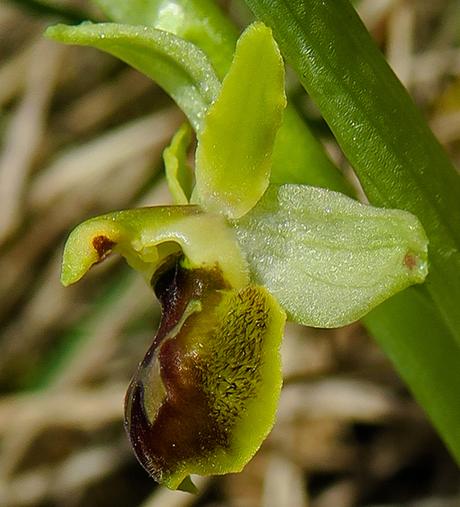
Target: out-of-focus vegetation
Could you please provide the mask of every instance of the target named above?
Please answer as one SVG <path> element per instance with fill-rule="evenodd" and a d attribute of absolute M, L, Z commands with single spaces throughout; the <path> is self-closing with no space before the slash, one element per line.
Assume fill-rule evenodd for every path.
<path fill-rule="evenodd" d="M 146 79 L 112 58 L 89 49 L 63 47 L 42 38 L 44 27 L 59 20 L 72 21 L 81 14 L 90 19 L 103 19 L 87 2 L 58 1 L 32 5 L 25 1 L 0 4 L 0 299 L 1 334 L 0 339 L 0 505 L 7 507 L 32 506 L 205 506 L 342 507 L 388 505 L 448 507 L 460 504 L 459 472 L 421 412 L 381 352 L 358 324 L 330 332 L 289 326 L 283 348 L 285 383 L 276 427 L 262 449 L 242 474 L 203 482 L 200 498 L 158 489 L 136 462 L 129 448 L 122 425 L 122 401 L 128 380 L 153 334 L 158 311 L 145 284 L 114 259 L 94 270 L 82 284 L 65 290 L 59 285 L 59 266 L 63 242 L 70 228 L 89 216 L 115 209 L 168 202 L 160 153 L 183 118 L 162 92 Z M 460 159 L 460 7 L 457 1 L 362 0 L 354 3 L 404 85 L 408 88 L 458 168 Z M 292 79 L 289 84 L 293 99 L 346 174 L 351 172 L 315 108 Z M 243 26 L 251 19 L 239 2 L 223 2 L 223 7 Z"/>

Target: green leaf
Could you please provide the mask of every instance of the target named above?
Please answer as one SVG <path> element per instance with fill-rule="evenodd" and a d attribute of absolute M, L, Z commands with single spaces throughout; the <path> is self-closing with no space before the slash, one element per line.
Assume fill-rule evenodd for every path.
<path fill-rule="evenodd" d="M 268 186 L 271 166 L 271 158 L 275 137 L 282 120 L 282 115 L 286 102 L 284 91 L 284 66 L 276 44 L 272 38 L 271 31 L 262 24 L 257 23 L 250 26 L 244 33 L 239 40 L 232 65 L 222 85 L 221 93 L 206 115 L 203 131 L 199 134 L 196 158 L 196 185 L 193 196 L 194 200 L 209 210 L 218 212 L 237 219 L 254 206 Z"/>
<path fill-rule="evenodd" d="M 238 290 L 229 290 L 215 269 L 184 269 L 179 260 L 156 278 L 154 285 L 155 292 L 162 305 L 162 320 L 152 344 L 132 380 L 126 396 L 125 424 L 138 460 L 156 481 L 172 489 L 181 488 L 189 474 L 214 475 L 240 471 L 256 452 L 273 425 L 282 383 L 280 354 L 279 350 L 286 316 L 276 300 L 265 288 L 249 285 Z"/>
<path fill-rule="evenodd" d="M 408 289 L 403 293 L 398 294 L 375 309 L 364 317 L 364 323 L 393 363 L 403 379 L 411 387 L 416 399 L 427 411 L 454 455 L 460 457 L 460 398 L 459 394 L 460 378 L 460 347 L 452 337 L 444 322 L 422 287 Z"/>
<path fill-rule="evenodd" d="M 289 318 L 303 324 L 321 327 L 337 327 L 355 321 L 385 299 L 412 284 L 423 282 L 427 272 L 427 241 L 422 227 L 415 216 L 403 211 L 380 209 L 361 204 L 341 194 L 317 188 L 293 185 L 271 186 L 258 205 L 240 220 L 233 222 L 242 249 L 248 260 L 252 275 L 256 282 L 267 287 L 285 309 Z"/>
<path fill-rule="evenodd" d="M 430 272 L 426 284 L 431 293 L 423 304 L 415 297 L 421 288 L 405 291 L 384 304 L 366 317 L 366 324 L 393 361 L 400 375 L 405 379 L 460 464 L 460 437 L 458 432 L 460 416 L 460 398 L 460 383 L 445 370 L 452 367 L 459 372 L 460 356 L 458 349 L 460 333 L 460 293 L 458 241 L 460 234 L 459 177 L 404 89 L 395 77 L 355 12 L 345 0 L 246 0 L 256 15 L 272 28 L 283 53 L 320 109 L 359 176 L 371 203 L 406 209 L 417 215 L 423 224 L 430 241 Z M 414 360 L 425 366 L 412 372 L 413 363 L 405 360 L 412 346 Z M 419 349 L 417 343 L 422 328 L 425 342 Z M 437 386 L 437 391 L 446 395 L 437 397 L 429 386 Z M 427 342 L 438 349 L 431 353 Z"/>
<path fill-rule="evenodd" d="M 57 25 L 47 29 L 46 35 L 50 38 L 64 43 L 91 46 L 107 52 L 119 58 L 157 82 L 177 103 L 187 116 L 194 128 L 199 131 L 201 127 L 204 113 L 217 96 L 220 88 L 220 84 L 209 61 L 202 51 L 192 44 L 169 33 L 144 26 L 134 26 L 106 23 L 85 23 L 78 26 Z"/>
<path fill-rule="evenodd" d="M 177 132 L 174 136 L 169 146 L 164 150 L 163 155 L 167 182 L 171 193 L 176 204 L 188 204 L 192 193 L 194 179 L 192 170 L 187 162 L 187 151 L 191 140 L 192 134 L 188 124 L 184 124 Z"/>
<path fill-rule="evenodd" d="M 77 282 L 95 264 L 103 260 L 112 252 L 118 253 L 125 257 L 130 266 L 142 273 L 149 284 L 155 272 L 167 258 L 182 251 L 190 268 L 218 267 L 232 287 L 238 288 L 248 283 L 247 266 L 238 247 L 234 234 L 222 217 L 203 213 L 197 206 L 164 206 L 160 207 L 143 208 L 114 212 L 87 220 L 74 229 L 67 240 L 64 251 L 61 281 L 66 286 Z"/>

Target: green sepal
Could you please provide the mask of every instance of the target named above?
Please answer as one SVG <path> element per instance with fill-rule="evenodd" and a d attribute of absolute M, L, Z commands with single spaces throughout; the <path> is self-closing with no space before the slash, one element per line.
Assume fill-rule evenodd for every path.
<path fill-rule="evenodd" d="M 149 284 L 155 272 L 165 259 L 182 251 L 190 268 L 204 268 L 219 267 L 231 287 L 242 287 L 248 283 L 248 269 L 237 243 L 234 233 L 222 217 L 202 212 L 198 206 L 162 206 L 113 212 L 87 220 L 78 226 L 71 232 L 64 249 L 61 282 L 66 286 L 76 282 L 95 264 L 99 262 L 112 252 L 118 253 L 125 257 L 130 266 L 142 273 Z"/>
<path fill-rule="evenodd" d="M 421 225 L 415 216 L 405 211 L 376 208 L 362 204 L 342 194 L 318 188 L 295 185 L 270 186 L 258 205 L 241 219 L 233 222 L 240 245 L 248 260 L 252 277 L 256 282 L 267 287 L 286 311 L 289 318 L 299 323 L 319 327 L 338 327 L 357 320 L 385 299 L 410 285 L 423 282 L 427 272 L 427 238 Z"/>
<path fill-rule="evenodd" d="M 85 23 L 78 26 L 55 25 L 47 29 L 46 34 L 49 38 L 65 43 L 95 47 L 118 57 L 155 81 L 172 97 L 187 116 L 196 131 L 201 129 L 204 113 L 219 94 L 220 83 L 206 55 L 193 44 L 170 33 L 145 26 L 134 26 L 111 23 Z"/>
<path fill-rule="evenodd" d="M 198 146 L 196 156 L 196 186 L 191 199 L 211 211 L 221 213 L 231 218 L 239 218 L 252 208 L 263 194 L 269 184 L 272 153 L 276 134 L 281 124 L 283 111 L 286 104 L 284 89 L 284 68 L 282 59 L 270 29 L 261 23 L 254 23 L 243 34 L 238 41 L 234 58 L 229 71 L 222 84 L 221 93 L 208 111 L 202 131 L 198 137 Z"/>
<path fill-rule="evenodd" d="M 192 138 L 192 133 L 189 126 L 186 122 L 176 133 L 173 138 L 170 145 L 164 150 L 163 155 L 165 166 L 165 171 L 167 183 L 175 203 L 179 205 L 184 204 L 188 204 L 192 193 L 194 182 L 194 177 L 193 172 L 187 162 L 187 151 Z"/>

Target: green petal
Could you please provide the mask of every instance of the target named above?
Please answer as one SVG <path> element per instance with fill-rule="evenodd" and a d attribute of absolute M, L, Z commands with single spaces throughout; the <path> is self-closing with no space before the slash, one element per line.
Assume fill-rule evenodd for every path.
<path fill-rule="evenodd" d="M 57 25 L 47 29 L 46 35 L 50 38 L 64 43 L 91 46 L 107 52 L 119 58 L 157 82 L 172 97 L 187 116 L 194 128 L 199 132 L 203 119 L 203 113 L 216 98 L 220 88 L 220 83 L 216 76 L 212 67 L 204 53 L 193 44 L 167 32 L 144 26 L 135 26 L 107 23 L 84 23 L 78 26 Z"/>
<path fill-rule="evenodd" d="M 169 257 L 183 251 L 190 268 L 219 267 L 226 279 L 232 287 L 242 287 L 248 283 L 247 265 L 240 251 L 233 232 L 222 217 L 203 213 L 197 206 L 163 206 L 114 212 L 87 220 L 72 231 L 65 245 L 61 278 L 62 283 L 66 286 L 76 282 L 95 264 L 102 260 L 113 251 L 123 255 L 131 266 L 141 272 L 149 283 L 156 270 Z"/>
<path fill-rule="evenodd" d="M 241 247 L 248 259 L 253 279 L 270 290 L 287 312 L 290 319 L 303 324 L 320 327 L 338 327 L 358 319 L 386 298 L 414 283 L 422 283 L 427 273 L 427 240 L 423 228 L 416 217 L 405 211 L 381 209 L 361 204 L 339 193 L 312 187 L 293 185 L 271 186 L 258 205 L 240 220 L 233 222 Z"/>
<path fill-rule="evenodd" d="M 223 282 L 218 270 L 188 270 L 178 261 L 156 279 L 154 287 L 163 309 L 162 320 L 157 334 L 129 387 L 126 399 L 125 424 L 138 459 L 148 472 L 160 483 L 172 489 L 187 485 L 188 474 L 210 475 L 240 471 L 255 453 L 273 425 L 282 382 L 279 350 L 285 318 L 284 313 L 274 298 L 263 287 L 247 286 L 238 290 L 229 289 Z"/>
<path fill-rule="evenodd" d="M 189 202 L 193 187 L 193 172 L 187 162 L 187 152 L 191 139 L 191 131 L 188 124 L 184 124 L 177 132 L 173 138 L 170 145 L 164 150 L 163 155 L 167 182 L 171 193 L 176 204 L 188 204 Z"/>
<path fill-rule="evenodd" d="M 237 218 L 243 215 L 256 204 L 268 186 L 271 166 L 271 158 L 275 137 L 282 120 L 282 115 L 286 102 L 284 91 L 284 69 L 282 59 L 270 29 L 260 23 L 255 23 L 246 30 L 239 40 L 232 65 L 222 84 L 221 93 L 206 115 L 203 131 L 199 134 L 196 161 L 196 184 L 193 199 L 207 209 L 224 214 L 232 218 Z"/>

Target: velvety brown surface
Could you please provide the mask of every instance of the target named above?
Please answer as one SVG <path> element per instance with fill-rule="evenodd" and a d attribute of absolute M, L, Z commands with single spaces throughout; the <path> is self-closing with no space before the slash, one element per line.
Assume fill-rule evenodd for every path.
<path fill-rule="evenodd" d="M 161 480 L 163 474 L 168 474 L 174 471 L 183 461 L 209 454 L 218 446 L 226 445 L 226 437 L 217 423 L 211 416 L 209 401 L 202 389 L 200 359 L 188 341 L 187 332 L 181 327 L 169 334 L 179 322 L 191 300 L 206 300 L 204 304 L 216 303 L 220 296 L 214 291 L 225 288 L 225 284 L 217 271 L 187 270 L 181 267 L 180 258 L 172 259 L 171 266 L 156 279 L 154 286 L 155 292 L 162 306 L 162 316 L 160 326 L 151 346 L 130 384 L 126 397 L 125 412 L 125 425 L 137 457 L 146 470 L 157 480 Z M 155 420 L 150 421 L 145 409 L 145 390 L 143 384 L 146 370 L 152 367 L 152 361 L 159 361 L 161 379 L 166 391 L 166 398 L 159 409 Z"/>

